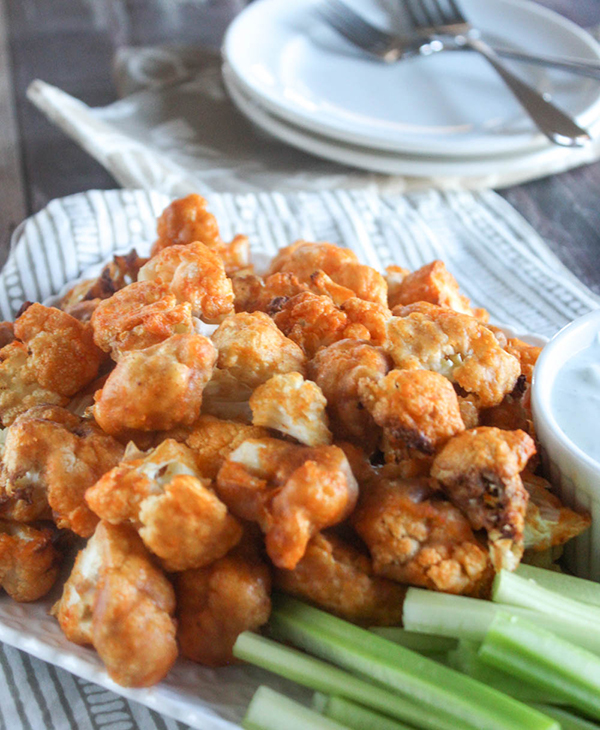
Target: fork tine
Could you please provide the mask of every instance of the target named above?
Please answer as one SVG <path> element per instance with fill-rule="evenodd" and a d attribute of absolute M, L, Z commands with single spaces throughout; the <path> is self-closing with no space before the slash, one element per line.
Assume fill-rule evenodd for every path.
<path fill-rule="evenodd" d="M 449 4 L 454 17 L 452 20 L 453 23 L 466 23 L 466 19 L 460 8 L 455 0 L 446 0 Z"/>
<path fill-rule="evenodd" d="M 436 24 L 423 0 L 405 0 L 405 5 L 408 11 L 415 29 L 421 30 L 434 28 Z"/>
<path fill-rule="evenodd" d="M 320 15 L 338 32 L 353 44 L 373 53 L 384 53 L 393 39 L 385 32 L 369 24 L 351 8 L 339 0 L 328 0 L 315 8 Z"/>

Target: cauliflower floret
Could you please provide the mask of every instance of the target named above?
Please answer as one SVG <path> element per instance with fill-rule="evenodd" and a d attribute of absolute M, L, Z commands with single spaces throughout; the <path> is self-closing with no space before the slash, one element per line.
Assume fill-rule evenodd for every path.
<path fill-rule="evenodd" d="M 432 476 L 440 481 L 445 492 L 452 502 L 465 513 L 474 529 L 487 531 L 492 562 L 497 572 L 501 569 L 515 570 L 522 556 L 524 547 L 524 523 L 528 500 L 528 494 L 523 485 L 520 474 L 536 450 L 533 440 L 523 431 L 505 431 L 490 427 L 480 427 L 462 433 L 452 438 L 435 458 L 431 472 Z"/>
<path fill-rule="evenodd" d="M 469 299 L 465 296 L 460 294 L 458 282 L 446 268 L 444 262 L 436 260 L 403 277 L 401 281 L 396 283 L 393 293 L 389 297 L 389 305 L 392 309 L 397 306 L 403 306 L 423 301 L 451 309 L 457 312 L 473 316 L 486 321 L 488 316 L 486 310 L 475 310 L 471 307 Z"/>
<path fill-rule="evenodd" d="M 279 252 L 272 261 L 268 273 L 290 272 L 296 275 L 300 282 L 309 284 L 320 271 L 335 285 L 350 290 L 358 298 L 387 306 L 387 284 L 382 275 L 374 269 L 358 262 L 356 255 L 350 250 L 326 242 L 312 243 L 304 241 L 298 241 Z M 324 280 L 320 285 L 328 288 Z"/>
<path fill-rule="evenodd" d="M 252 417 L 249 402 L 253 389 L 248 385 L 239 381 L 227 370 L 221 370 L 216 366 L 211 377 L 203 392 L 202 413 L 222 419 L 230 419 L 251 425 Z"/>
<path fill-rule="evenodd" d="M 542 347 L 533 346 L 516 338 L 510 338 L 504 349 L 519 360 L 521 367 L 521 373 L 525 378 L 528 384 L 531 384 L 533 372 L 536 362 L 542 350 Z"/>
<path fill-rule="evenodd" d="M 185 439 L 186 445 L 193 451 L 197 467 L 202 477 L 212 480 L 216 479 L 219 470 L 227 457 L 244 441 L 250 438 L 255 439 L 261 439 L 270 435 L 266 429 L 230 420 L 225 420 L 209 415 L 201 415 L 190 434 Z"/>
<path fill-rule="evenodd" d="M 26 515 L 27 521 L 45 516 L 48 505 L 58 527 L 69 529 L 83 537 L 88 537 L 93 533 L 98 520 L 86 505 L 84 498 L 85 490 L 92 485 L 108 470 L 115 466 L 122 458 L 123 447 L 110 436 L 104 433 L 93 423 L 56 406 L 37 406 L 20 415 L 6 431 L 3 465 L 5 481 L 4 494 L 9 497 L 14 497 L 37 509 Z"/>
<path fill-rule="evenodd" d="M 192 425 L 200 414 L 203 389 L 211 377 L 216 360 L 217 352 L 211 341 L 200 335 L 175 335 L 161 343 L 141 350 L 134 350 L 123 353 L 116 367 L 109 376 L 103 388 L 95 394 L 94 416 L 103 430 L 113 435 L 126 434 L 129 429 L 145 431 L 168 430 L 180 425 Z"/>
<path fill-rule="evenodd" d="M 337 438 L 347 440 L 360 445 L 370 453 L 376 449 L 381 433 L 368 410 L 364 408 L 359 395 L 359 384 L 363 381 L 374 381 L 386 375 L 391 367 L 390 357 L 382 349 L 363 341 L 350 339 L 339 341 L 320 350 L 310 362 L 308 370 L 309 376 L 320 386 L 327 401 L 327 410 L 332 431 Z"/>
<path fill-rule="evenodd" d="M 342 339 L 355 339 L 368 341 L 376 345 L 383 344 L 386 338 L 386 324 L 391 315 L 387 307 L 353 297 L 338 307 L 329 296 L 315 294 L 311 292 L 304 292 L 280 303 L 279 311 L 274 312 L 274 321 L 285 335 L 302 347 L 309 358 L 313 357 L 318 350 Z"/>
<path fill-rule="evenodd" d="M 14 341 L 15 337 L 14 332 L 14 323 L 7 321 L 2 321 L 0 324 L 0 349 L 4 347 Z"/>
<path fill-rule="evenodd" d="M 355 506 L 358 494 L 358 486 L 343 451 L 335 446 L 306 447 L 273 439 L 248 439 L 227 457 L 217 476 L 217 490 L 220 497 L 237 516 L 258 523 L 265 534 L 267 553 L 277 567 L 293 569 L 302 557 L 312 535 L 323 528 L 339 523 L 347 517 Z"/>
<path fill-rule="evenodd" d="M 551 485 L 542 478 L 525 471 L 522 475 L 523 484 L 529 495 L 525 520 L 524 537 L 525 549 L 540 552 L 562 545 L 588 529 L 591 523 L 591 516 L 587 513 L 577 513 L 562 504 L 559 498 L 550 491 Z"/>
<path fill-rule="evenodd" d="M 58 575 L 61 556 L 53 545 L 53 531 L 47 528 L 39 529 L 6 521 L 0 519 L 0 586 L 15 600 L 21 602 L 34 601 L 43 596 L 51 589 Z"/>
<path fill-rule="evenodd" d="M 213 667 L 224 666 L 236 662 L 232 650 L 238 635 L 244 631 L 254 631 L 267 622 L 271 611 L 270 591 L 271 579 L 269 568 L 260 558 L 256 549 L 245 540 L 228 554 L 206 567 L 179 573 L 176 578 L 178 638 L 182 656 L 204 665 Z"/>
<path fill-rule="evenodd" d="M 392 470 L 390 475 L 385 473 L 375 480 L 361 496 L 361 501 L 352 518 L 355 528 L 370 550 L 375 573 L 397 581 L 445 592 L 461 594 L 481 594 L 488 585 L 491 572 L 489 559 L 485 549 L 475 537 L 466 517 L 434 488 L 434 483 L 428 478 L 406 479 L 397 478 Z"/>
<path fill-rule="evenodd" d="M 276 569 L 274 576 L 274 585 L 284 592 L 309 602 L 346 620 L 366 625 L 401 625 L 403 604 L 406 593 L 406 587 L 375 575 L 369 558 L 333 534 L 317 533 L 309 542 L 304 556 L 293 570 Z"/>
<path fill-rule="evenodd" d="M 139 270 L 138 281 L 156 281 L 168 286 L 170 292 L 176 296 L 178 303 L 191 303 L 193 315 L 209 323 L 220 323 L 226 316 L 234 311 L 234 298 L 231 282 L 226 276 L 223 262 L 219 255 L 198 241 L 185 245 L 175 245 L 167 248 L 154 257 Z"/>
<path fill-rule="evenodd" d="M 395 304 L 397 294 L 400 290 L 404 279 L 410 274 L 410 270 L 396 265 L 390 265 L 386 267 L 384 278 L 386 279 L 388 291 L 388 305 L 391 310 Z"/>
<path fill-rule="evenodd" d="M 295 439 L 309 446 L 317 446 L 332 443 L 332 435 L 329 430 L 326 409 L 327 402 L 319 386 L 313 382 L 304 380 L 300 373 L 294 372 L 274 376 L 255 390 L 249 401 L 253 416 L 253 425 L 274 429 Z"/>
<path fill-rule="evenodd" d="M 269 316 L 261 312 L 247 313 L 242 312 L 228 317 L 213 334 L 211 339 L 218 351 L 218 368 L 226 371 L 241 383 L 252 389 L 265 382 L 274 375 L 283 373 L 296 372 L 304 374 L 306 358 L 300 347 L 282 334 Z"/>
<path fill-rule="evenodd" d="M 189 303 L 177 304 L 175 295 L 170 292 L 166 284 L 152 281 L 144 281 L 131 284 L 100 303 L 94 312 L 91 321 L 94 332 L 94 341 L 103 351 L 111 353 L 114 359 L 118 360 L 122 353 L 131 350 L 142 349 L 162 342 L 175 334 L 186 334 L 194 331 L 191 307 Z"/>
<path fill-rule="evenodd" d="M 92 644 L 102 659 L 111 678 L 121 686 L 142 687 L 157 684 L 167 673 L 177 658 L 176 627 L 172 617 L 175 609 L 175 598 L 172 586 L 160 570 L 156 568 L 138 535 L 131 529 L 102 522 L 77 558 L 71 574 L 64 586 L 62 597 L 55 605 L 52 610 L 68 640 L 84 645 Z"/>
<path fill-rule="evenodd" d="M 96 377 L 104 355 L 94 344 L 91 329 L 68 314 L 57 309 L 35 303 L 30 305 L 14 324 L 15 341 L 0 349 L 0 419 L 3 426 L 10 425 L 19 414 L 36 405 L 44 403 L 66 405 L 71 397 Z"/>
<path fill-rule="evenodd" d="M 261 311 L 269 314 L 272 308 L 278 309 L 282 302 L 308 289 L 307 285 L 300 282 L 293 273 L 277 273 L 264 278 L 255 274 L 233 275 L 232 284 L 235 300 L 235 312 L 250 312 Z"/>
<path fill-rule="evenodd" d="M 425 369 L 439 373 L 458 385 L 465 391 L 476 396 L 480 407 L 488 407 L 499 404 L 504 396 L 513 390 L 520 372 L 520 367 L 517 359 L 503 350 L 492 332 L 473 317 L 431 304 L 421 302 L 401 309 L 398 316 L 392 317 L 388 323 L 388 340 L 387 349 L 399 369 Z"/>
<path fill-rule="evenodd" d="M 399 442 L 409 448 L 428 454 L 432 454 L 451 437 L 464 430 L 457 396 L 451 383 L 439 373 L 424 370 L 393 370 L 380 380 L 363 380 L 359 387 L 361 401 L 376 423 L 383 428 L 389 438 Z"/>
<path fill-rule="evenodd" d="M 242 529 L 210 488 L 210 482 L 202 478 L 196 466 L 193 452 L 184 445 L 168 438 L 147 454 L 137 453 L 107 473 L 86 492 L 86 499 L 90 507 L 100 518 L 114 524 L 130 523 L 138 532 L 147 548 L 160 558 L 166 570 L 177 571 L 206 566 L 226 553 L 241 539 Z"/>

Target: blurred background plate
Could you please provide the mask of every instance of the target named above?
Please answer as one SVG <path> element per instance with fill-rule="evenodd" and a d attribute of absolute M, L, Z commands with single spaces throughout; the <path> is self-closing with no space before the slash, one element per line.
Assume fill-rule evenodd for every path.
<path fill-rule="evenodd" d="M 327 27 L 314 10 L 321 0 L 257 0 L 238 15 L 226 33 L 222 52 L 239 87 L 256 102 L 287 121 L 340 142 L 396 152 L 460 157 L 511 154 L 543 148 L 547 143 L 486 60 L 470 52 L 448 52 L 387 65 L 365 55 Z M 526 0 L 461 0 L 465 13 L 491 42 L 533 52 L 600 60 L 600 46 L 587 32 L 552 11 Z M 542 92 L 551 94 L 556 104 L 576 117 L 581 126 L 589 125 L 600 116 L 600 85 L 597 81 L 519 63 L 518 70 L 523 78 Z M 346 0 L 369 19 L 398 26 L 401 20 L 383 11 L 378 0 Z"/>

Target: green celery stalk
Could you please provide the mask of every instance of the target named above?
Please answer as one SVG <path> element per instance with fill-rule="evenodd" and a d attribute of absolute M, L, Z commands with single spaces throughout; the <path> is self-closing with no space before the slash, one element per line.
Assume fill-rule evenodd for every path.
<path fill-rule="evenodd" d="M 600 654 L 600 627 L 591 623 L 569 618 L 550 616 L 525 608 L 495 604 L 489 601 L 414 588 L 410 588 L 407 593 L 403 609 L 403 624 L 410 631 L 431 633 L 479 642 L 483 640 L 495 615 L 500 612 L 518 616 L 533 621 L 539 626 L 567 640 Z"/>
<path fill-rule="evenodd" d="M 495 618 L 479 650 L 481 659 L 495 667 L 549 691 L 553 691 L 567 700 L 568 704 L 582 711 L 589 716 L 600 719 L 600 658 L 591 652 L 562 639 L 532 623 L 517 617 L 499 613 Z"/>
<path fill-rule="evenodd" d="M 573 714 L 562 708 L 560 709 L 549 705 L 534 703 L 532 706 L 544 713 L 550 715 L 560 722 L 562 730 L 600 730 L 597 724 Z"/>
<path fill-rule="evenodd" d="M 483 730 L 517 730 L 521 728 L 540 728 L 557 727 L 553 721 L 536 711 L 532 715 L 531 708 L 485 685 L 401 646 L 388 641 L 350 623 L 288 597 L 282 596 L 275 600 L 269 626 L 269 632 L 279 640 L 286 641 L 361 676 L 366 677 L 386 687 L 425 705 L 442 716 L 454 718 L 455 727 Z"/>
<path fill-rule="evenodd" d="M 528 579 L 502 569 L 494 578 L 492 593 L 492 600 L 497 603 L 513 606 L 518 606 L 556 617 L 578 621 L 600 623 L 600 608 L 585 604 L 566 596 L 543 587 L 531 579 Z"/>
<path fill-rule="evenodd" d="M 286 730 L 305 730 L 312 727 L 316 730 L 348 730 L 347 726 L 341 724 L 312 710 L 266 686 L 260 686 L 252 698 L 241 726 L 247 730 L 281 730 L 284 726 Z"/>
<path fill-rule="evenodd" d="M 384 714 L 406 722 L 415 727 L 427 730 L 456 730 L 456 722 L 451 718 L 445 717 L 424 705 L 418 704 L 412 700 L 394 694 L 385 689 L 299 651 L 283 645 L 251 632 L 244 632 L 238 636 L 233 649 L 234 655 L 238 658 L 268 670 L 313 690 L 350 699 Z"/>
<path fill-rule="evenodd" d="M 457 640 L 449 637 L 410 631 L 399 627 L 370 627 L 370 631 L 385 639 L 401 645 L 418 653 L 425 654 L 439 654 L 447 652 L 457 648 L 458 644 Z"/>
<path fill-rule="evenodd" d="M 522 702 L 530 703 L 565 704 L 565 701 L 558 698 L 555 692 L 549 692 L 514 677 L 507 673 L 490 666 L 480 659 L 478 654 L 479 644 L 471 641 L 462 640 L 456 649 L 448 653 L 448 665 L 455 669 L 464 673 L 479 681 L 484 683 Z"/>
<path fill-rule="evenodd" d="M 354 730 L 414 730 L 409 726 L 375 712 L 347 699 L 333 696 L 328 696 L 316 693 L 313 704 L 316 711 Z"/>
<path fill-rule="evenodd" d="M 516 574 L 524 578 L 533 580 L 542 587 L 583 603 L 600 607 L 600 583 L 551 570 L 543 569 L 525 564 L 521 564 L 516 570 Z"/>

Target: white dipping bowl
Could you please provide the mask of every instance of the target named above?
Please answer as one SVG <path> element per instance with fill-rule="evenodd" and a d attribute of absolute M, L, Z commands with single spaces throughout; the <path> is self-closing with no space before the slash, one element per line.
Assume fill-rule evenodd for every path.
<path fill-rule="evenodd" d="M 557 333 L 544 347 L 534 369 L 532 388 L 532 409 L 536 434 L 540 443 L 542 462 L 545 473 L 564 502 L 575 510 L 587 510 L 592 515 L 592 525 L 585 533 L 565 545 L 565 557 L 567 566 L 574 574 L 584 578 L 600 581 L 600 463 L 589 456 L 565 434 L 552 409 L 552 397 L 556 376 L 567 361 L 577 352 L 590 346 L 600 331 L 600 308 L 577 319 Z M 590 427 L 597 429 L 600 439 L 600 412 L 598 422 Z"/>

